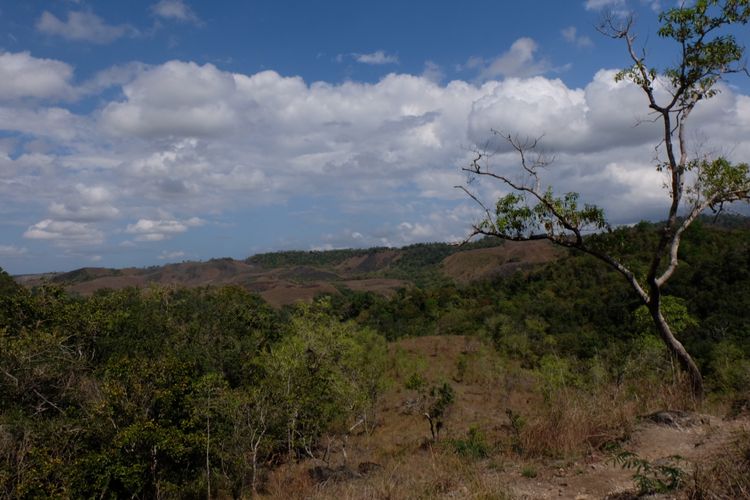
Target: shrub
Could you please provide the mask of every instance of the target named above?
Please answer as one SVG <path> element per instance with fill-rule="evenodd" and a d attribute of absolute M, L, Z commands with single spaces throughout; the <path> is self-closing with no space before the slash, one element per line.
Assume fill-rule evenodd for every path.
<path fill-rule="evenodd" d="M 490 449 L 483 432 L 477 426 L 473 426 L 469 428 L 465 439 L 453 439 L 450 443 L 455 452 L 464 457 L 475 459 L 480 459 L 485 458 L 489 455 Z"/>

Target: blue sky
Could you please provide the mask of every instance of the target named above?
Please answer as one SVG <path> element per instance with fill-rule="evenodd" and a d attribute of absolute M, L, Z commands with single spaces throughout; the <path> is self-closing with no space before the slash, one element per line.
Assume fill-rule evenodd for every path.
<path fill-rule="evenodd" d="M 617 0 L 413 2 L 321 1 L 317 2 L 156 0 L 119 2 L 63 1 L 0 1 L 0 265 L 11 273 L 58 271 L 91 265 L 112 267 L 141 266 L 227 256 L 242 258 L 261 251 L 390 245 L 461 239 L 478 216 L 475 207 L 453 186 L 465 181 L 460 172 L 473 147 L 486 141 L 492 128 L 545 138 L 544 144 L 558 159 L 545 180 L 560 191 L 579 190 L 585 200 L 601 204 L 616 224 L 661 217 L 666 202 L 652 162 L 659 129 L 646 121 L 648 110 L 638 88 L 613 82 L 614 71 L 628 64 L 623 43 L 600 36 L 594 28 L 604 9 L 634 12 L 639 39 L 656 65 L 674 60 L 673 52 L 655 36 L 658 11 L 672 1 Z M 691 137 L 702 149 L 746 160 L 750 154 L 750 81 L 737 77 L 723 84 L 721 95 L 696 109 Z M 488 200 L 503 193 L 500 186 L 484 183 L 475 188 Z M 514 156 L 502 153 L 493 159 L 500 168 L 515 168 Z M 750 38 L 745 27 L 735 33 L 746 46 Z"/>

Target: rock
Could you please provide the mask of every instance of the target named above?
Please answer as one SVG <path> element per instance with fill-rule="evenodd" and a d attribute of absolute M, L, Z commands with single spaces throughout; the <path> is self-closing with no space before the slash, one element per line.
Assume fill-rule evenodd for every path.
<path fill-rule="evenodd" d="M 707 423 L 707 418 L 690 412 L 675 410 L 671 410 L 669 411 L 661 411 L 646 415 L 643 419 L 652 421 L 657 424 L 670 426 L 678 428 L 695 426 Z"/>

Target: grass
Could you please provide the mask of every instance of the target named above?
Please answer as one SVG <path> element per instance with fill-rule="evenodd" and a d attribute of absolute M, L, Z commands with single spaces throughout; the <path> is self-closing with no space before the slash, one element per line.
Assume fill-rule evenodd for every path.
<path fill-rule="evenodd" d="M 686 488 L 686 497 L 691 500 L 708 500 L 729 498 L 736 499 L 750 499 L 750 427 L 746 427 L 738 432 L 733 442 L 714 455 L 709 463 L 700 464 L 695 468 Z"/>
<path fill-rule="evenodd" d="M 693 409 L 693 403 L 679 374 L 654 378 L 645 371 L 634 370 L 619 383 L 609 380 L 567 382 L 565 377 L 544 386 L 544 373 L 524 368 L 474 340 L 445 337 L 421 337 L 402 341 L 391 347 L 390 377 L 393 382 L 381 399 L 377 423 L 372 433 L 352 436 L 348 442 L 346 455 L 333 455 L 327 465 L 334 468 L 345 465 L 356 471 L 359 463 L 365 461 L 377 463 L 380 467 L 362 477 L 347 481 L 316 484 L 307 473 L 310 468 L 321 463 L 316 461 L 285 465 L 269 473 L 265 494 L 271 498 L 326 498 L 389 499 L 467 498 L 506 499 L 521 477 L 535 479 L 527 487 L 534 488 L 549 481 L 561 470 L 569 478 L 587 478 L 591 473 L 587 460 L 596 455 L 605 456 L 608 443 L 626 443 L 638 425 L 639 416 L 665 409 Z M 739 438 L 732 454 L 719 456 L 701 468 L 687 468 L 686 483 L 694 499 L 740 498 L 749 488 L 742 471 L 750 459 L 750 432 Z M 409 411 L 405 402 L 414 398 L 417 392 L 447 379 L 455 389 L 455 401 L 446 417 L 444 434 L 439 442 L 432 441 L 424 415 L 417 411 Z M 633 481 L 627 471 L 620 471 L 626 484 Z"/>

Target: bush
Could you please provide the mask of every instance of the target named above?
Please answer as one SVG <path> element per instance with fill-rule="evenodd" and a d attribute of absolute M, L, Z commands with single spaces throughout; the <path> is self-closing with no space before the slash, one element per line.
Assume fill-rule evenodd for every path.
<path fill-rule="evenodd" d="M 461 456 L 473 459 L 480 459 L 485 458 L 489 455 L 490 449 L 483 432 L 477 427 L 473 426 L 468 429 L 466 438 L 462 439 L 454 439 L 450 441 L 450 443 L 455 452 Z"/>

